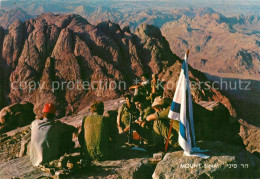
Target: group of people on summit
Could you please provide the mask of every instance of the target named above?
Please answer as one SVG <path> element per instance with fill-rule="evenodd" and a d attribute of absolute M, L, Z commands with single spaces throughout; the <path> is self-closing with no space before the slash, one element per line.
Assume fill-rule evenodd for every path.
<path fill-rule="evenodd" d="M 124 96 L 126 101 L 118 110 L 117 117 L 112 115 L 103 115 L 104 111 L 104 103 L 101 101 L 96 101 L 90 106 L 91 114 L 85 117 L 82 122 L 81 132 L 79 133 L 78 138 L 81 148 L 81 153 L 84 158 L 90 161 L 95 160 L 106 160 L 110 159 L 120 146 L 127 142 L 136 143 L 140 145 L 145 143 L 155 149 L 162 150 L 167 139 L 172 147 L 178 147 L 178 134 L 179 126 L 178 121 L 174 121 L 174 123 L 170 133 L 169 134 L 171 120 L 167 117 L 170 109 L 170 102 L 163 98 L 164 89 L 159 85 L 157 75 L 153 74 L 151 82 L 146 75 L 142 75 L 142 81 L 140 84 L 130 87 L 129 90 L 134 90 L 134 94 L 128 93 Z M 75 145 L 72 139 L 73 133 L 78 133 L 78 130 L 74 127 L 55 120 L 55 106 L 51 103 L 46 103 L 42 112 L 43 112 L 43 119 L 33 121 L 31 125 L 32 132 L 31 137 L 30 157 L 33 165 L 36 166 L 52 160 L 58 158 L 65 153 L 71 152 Z"/>

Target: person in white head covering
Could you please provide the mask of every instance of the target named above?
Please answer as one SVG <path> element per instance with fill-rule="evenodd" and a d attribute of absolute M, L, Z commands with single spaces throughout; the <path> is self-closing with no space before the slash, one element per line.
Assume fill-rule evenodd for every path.
<path fill-rule="evenodd" d="M 46 103 L 42 111 L 43 113 L 43 120 L 34 120 L 31 125 L 31 134 L 30 155 L 30 159 L 33 165 L 34 166 L 38 166 L 42 164 L 46 163 L 52 160 L 57 159 L 65 153 L 70 152 L 73 148 L 75 144 L 72 140 L 72 135 L 77 129 L 73 126 L 63 123 L 55 119 L 55 113 L 56 109 L 52 103 Z"/>

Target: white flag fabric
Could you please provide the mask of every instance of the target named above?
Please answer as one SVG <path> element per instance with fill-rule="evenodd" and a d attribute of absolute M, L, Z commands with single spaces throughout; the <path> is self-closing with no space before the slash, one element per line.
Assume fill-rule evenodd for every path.
<path fill-rule="evenodd" d="M 198 153 L 189 153 L 184 151 L 184 156 L 197 157 L 199 157 L 203 159 L 208 159 L 210 156 L 204 154 Z"/>
<path fill-rule="evenodd" d="M 182 67 L 181 71 L 177 85 L 173 99 L 171 106 L 171 108 L 168 115 L 169 118 L 172 119 L 180 121 L 180 111 L 182 95 L 183 88 L 182 83 L 184 80 L 184 71 Z"/>
<path fill-rule="evenodd" d="M 210 157 L 209 156 L 202 154 L 196 153 L 190 154 L 193 152 L 205 152 L 208 150 L 200 150 L 200 148 L 196 146 L 193 117 L 193 110 L 192 101 L 189 83 L 188 66 L 188 61 L 187 56 L 188 54 L 186 53 L 184 58 L 182 67 L 176 89 L 168 116 L 170 119 L 177 120 L 180 122 L 179 133 L 178 141 L 181 147 L 183 148 L 185 157 L 186 156 L 197 156 L 205 159 Z M 188 117 L 187 114 L 187 104 L 188 106 Z M 191 137 L 192 135 L 192 139 L 193 143 L 191 141 Z M 188 99 L 188 105 L 187 102 L 187 97 Z M 191 130 L 191 135 L 190 133 L 190 128 Z M 188 94 L 188 96 L 185 95 Z"/>
<path fill-rule="evenodd" d="M 190 131 L 189 121 L 187 118 L 187 113 L 186 90 L 190 93 L 189 86 L 189 82 L 188 73 L 187 54 L 185 54 L 185 55 L 180 75 L 177 85 L 175 93 L 173 99 L 170 111 L 168 115 L 170 119 L 178 120 L 180 123 L 179 134 L 178 141 L 183 150 L 190 153 L 192 150 L 191 138 Z M 191 105 L 189 108 L 189 114 L 193 110 L 190 110 L 192 107 L 192 102 L 189 106 Z M 192 96 L 188 95 L 188 99 L 191 98 L 191 97 Z M 189 104 L 191 101 L 189 99 Z M 195 126 L 190 126 L 193 127 Z"/>
<path fill-rule="evenodd" d="M 182 69 L 183 73 L 183 77 L 180 84 L 181 86 L 181 97 L 180 114 L 180 118 L 179 123 L 180 121 L 179 134 L 178 141 L 183 150 L 189 152 L 189 154 L 192 150 L 191 140 L 190 135 L 190 130 L 189 122 L 187 118 L 187 111 L 186 105 L 187 107 L 186 100 L 186 96 L 187 80 L 185 76 L 186 74 L 186 63 L 184 60 Z M 186 58 L 186 55 L 185 56 Z"/>

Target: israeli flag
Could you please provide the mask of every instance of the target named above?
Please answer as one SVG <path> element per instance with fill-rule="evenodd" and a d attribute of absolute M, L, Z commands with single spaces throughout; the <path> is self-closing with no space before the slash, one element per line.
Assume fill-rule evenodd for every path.
<path fill-rule="evenodd" d="M 170 119 L 177 120 L 180 122 L 179 134 L 178 141 L 180 145 L 183 149 L 186 154 L 190 154 L 192 152 L 203 152 L 198 148 L 196 146 L 195 133 L 194 129 L 193 112 L 192 99 L 190 91 L 189 79 L 188 70 L 188 55 L 189 51 L 187 51 L 184 58 L 181 71 L 177 85 L 176 89 L 168 116 Z M 188 111 L 188 116 L 187 113 L 187 109 Z M 191 133 L 190 135 L 190 131 L 191 129 Z M 188 105 L 188 110 L 187 108 Z"/>

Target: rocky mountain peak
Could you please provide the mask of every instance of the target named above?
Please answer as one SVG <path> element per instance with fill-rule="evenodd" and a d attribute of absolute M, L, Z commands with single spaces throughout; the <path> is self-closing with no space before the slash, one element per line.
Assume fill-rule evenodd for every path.
<path fill-rule="evenodd" d="M 205 14 L 211 15 L 215 13 L 216 13 L 212 8 L 208 7 L 202 7 L 204 8 L 200 8 L 196 10 L 197 17 L 198 16 L 202 16 L 207 15 Z"/>
<path fill-rule="evenodd" d="M 3 12 L 0 18 L 0 25 L 4 27 L 5 29 L 9 27 L 9 25 L 13 23 L 14 21 L 19 20 L 24 21 L 33 17 L 29 15 L 22 9 L 20 8 L 14 8 L 9 11 Z"/>
<path fill-rule="evenodd" d="M 119 94 L 118 90 L 105 90 L 101 88 L 96 90 L 90 89 L 85 90 L 79 89 L 68 90 L 67 88 L 48 91 L 49 88 L 41 85 L 64 82 L 65 83 L 88 80 L 90 82 L 102 79 L 109 81 L 115 81 L 125 80 L 129 83 L 135 76 L 139 76 L 148 68 L 146 63 L 150 64 L 151 72 L 158 72 L 162 70 L 161 61 L 158 55 L 164 53 L 159 51 L 154 47 L 150 47 L 149 42 L 144 48 L 144 44 L 138 43 L 141 41 L 140 37 L 135 36 L 128 31 L 122 31 L 119 25 L 108 21 L 93 25 L 89 24 L 87 20 L 78 15 L 70 14 L 61 15 L 50 13 L 46 13 L 25 22 L 16 21 L 11 25 L 6 33 L 1 49 L 2 59 L 1 64 L 2 68 L 7 66 L 3 85 L 9 86 L 13 83 L 25 82 L 26 83 L 33 82 L 37 83 L 36 87 L 33 91 L 28 88 L 23 88 L 18 90 L 13 88 L 8 89 L 4 89 L 4 94 L 9 93 L 9 97 L 12 102 L 19 102 L 23 100 L 27 100 L 36 103 L 36 112 L 43 103 L 49 101 L 57 102 L 64 101 L 61 107 L 65 107 L 68 114 L 75 111 L 79 106 L 79 98 L 89 104 L 89 95 L 93 95 L 99 97 L 112 97 Z M 145 31 L 148 35 L 145 40 L 152 42 L 152 39 L 163 48 L 161 44 L 165 44 L 166 40 L 162 37 L 159 29 L 148 26 Z M 168 45 L 166 52 L 171 53 Z M 154 49 L 153 51 L 145 50 L 145 48 Z M 83 98 L 86 94 L 86 99 Z"/>
<path fill-rule="evenodd" d="M 144 36 L 150 37 L 151 38 L 155 38 L 162 37 L 162 36 L 161 32 L 159 28 L 152 25 L 144 24 L 142 24 L 136 29 L 135 34 L 136 34 L 141 37 Z"/>
<path fill-rule="evenodd" d="M 77 7 L 76 7 L 74 11 L 72 12 L 75 14 L 77 14 L 83 16 L 89 15 L 93 13 L 93 11 L 94 13 L 96 9 L 97 8 L 86 5 L 81 5 Z"/>
<path fill-rule="evenodd" d="M 4 37 L 4 41 L 0 48 L 2 56 L 1 64 L 1 68 L 7 69 L 6 74 L 3 78 L 3 86 L 9 86 L 10 88 L 2 88 L 1 95 L 7 94 L 9 98 L 5 102 L 10 100 L 11 103 L 20 102 L 25 100 L 35 104 L 35 112 L 40 115 L 42 105 L 46 102 L 52 102 L 58 104 L 59 116 L 69 115 L 78 111 L 95 99 L 108 99 L 116 97 L 125 92 L 128 86 L 132 84 L 134 79 L 145 73 L 151 74 L 155 72 L 166 79 L 178 80 L 174 78 L 168 78 L 167 74 L 172 75 L 171 70 L 176 62 L 181 60 L 171 52 L 168 41 L 162 35 L 160 29 L 154 26 L 145 24 L 140 25 L 133 35 L 128 29 L 121 29 L 119 25 L 110 21 L 103 22 L 93 25 L 79 15 L 69 14 L 60 15 L 51 13 L 45 13 L 33 19 L 28 20 L 23 23 L 19 21 L 12 24 Z M 91 86 L 86 89 L 76 85 L 85 82 L 92 83 L 101 80 L 108 82 L 118 83 L 123 80 L 126 84 L 123 89 L 118 88 L 114 89 L 106 89 L 106 87 L 97 85 Z M 194 79 L 201 80 L 206 80 L 197 76 L 200 72 L 194 72 Z M 211 95 L 207 94 L 212 97 L 222 95 L 210 90 Z M 17 89 L 19 83 L 23 83 L 25 87 Z M 200 97 L 194 97 L 197 99 L 205 99 L 202 92 Z M 227 107 L 231 109 L 231 104 L 225 102 Z M 174 72 L 174 76 L 178 76 L 179 70 Z M 11 87 L 13 83 L 17 86 Z"/>

